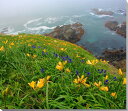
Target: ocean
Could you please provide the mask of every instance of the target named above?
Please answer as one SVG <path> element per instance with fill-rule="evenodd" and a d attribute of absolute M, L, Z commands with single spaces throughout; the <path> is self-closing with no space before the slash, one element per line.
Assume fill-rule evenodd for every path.
<path fill-rule="evenodd" d="M 33 0 L 28 0 L 25 4 L 21 3 L 26 1 L 25 0 L 19 1 L 21 2 L 16 2 L 16 0 L 12 0 L 12 1 L 9 6 L 9 2 L 10 1 L 6 0 L 2 2 L 1 3 L 1 8 L 0 14 L 1 12 L 0 21 L 0 32 L 5 29 L 5 33 L 8 34 L 28 33 L 35 34 L 42 34 L 50 32 L 57 26 L 67 25 L 68 24 L 72 24 L 78 22 L 82 24 L 85 31 L 85 33 L 82 37 L 80 41 L 75 44 L 77 44 L 86 48 L 96 55 L 101 55 L 104 50 L 107 49 L 116 49 L 121 48 L 125 49 L 126 47 L 126 40 L 125 38 L 106 28 L 104 25 L 106 21 L 110 21 L 112 20 L 117 21 L 121 24 L 124 21 L 126 21 L 126 17 L 123 13 L 119 13 L 118 9 L 119 10 L 124 10 L 125 13 L 125 4 L 124 0 L 80 0 L 82 1 L 74 0 L 51 0 L 53 1 L 47 0 L 42 1 L 40 0 L 35 1 Z M 114 15 L 110 16 L 102 15 L 96 15 L 90 11 L 93 8 L 100 8 L 98 9 L 113 11 Z"/>

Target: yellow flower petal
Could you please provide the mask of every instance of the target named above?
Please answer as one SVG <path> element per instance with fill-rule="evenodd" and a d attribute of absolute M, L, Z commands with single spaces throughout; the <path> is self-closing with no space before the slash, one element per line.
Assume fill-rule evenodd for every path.
<path fill-rule="evenodd" d="M 62 65 L 57 65 L 56 68 L 57 69 L 61 71 L 63 70 L 64 66 Z"/>
<path fill-rule="evenodd" d="M 75 83 L 78 83 L 78 80 L 76 79 L 75 78 L 73 82 Z"/>
<path fill-rule="evenodd" d="M 65 61 L 64 60 L 63 65 L 66 65 L 67 63 L 67 61 Z"/>
<path fill-rule="evenodd" d="M 69 68 L 66 68 L 65 71 L 67 72 L 71 72 Z"/>
<path fill-rule="evenodd" d="M 85 78 L 80 82 L 85 83 L 87 79 L 87 78 L 88 77 Z"/>
<path fill-rule="evenodd" d="M 0 49 L 0 51 L 4 51 L 4 47 L 3 45 Z"/>
<path fill-rule="evenodd" d="M 38 81 L 37 86 L 37 88 L 42 88 L 44 86 L 44 82 L 40 81 Z"/>
<path fill-rule="evenodd" d="M 87 59 L 86 64 L 92 64 L 90 60 L 88 60 Z"/>
<path fill-rule="evenodd" d="M 32 58 L 36 58 L 37 56 L 38 55 L 33 55 Z"/>
<path fill-rule="evenodd" d="M 63 65 L 62 62 L 58 62 L 58 65 L 62 66 Z"/>
<path fill-rule="evenodd" d="M 32 56 L 30 54 L 26 54 L 28 56 Z"/>
<path fill-rule="evenodd" d="M 90 85 L 86 83 L 83 84 L 87 87 L 90 87 Z"/>
<path fill-rule="evenodd" d="M 118 71 L 118 74 L 122 76 L 123 74 L 122 70 L 120 68 Z"/>
<path fill-rule="evenodd" d="M 46 53 L 46 49 L 42 50 Z"/>
<path fill-rule="evenodd" d="M 103 86 L 99 88 L 100 90 L 104 91 L 108 91 L 108 87 L 107 86 L 105 87 Z"/>
<path fill-rule="evenodd" d="M 114 96 L 112 97 L 116 96 L 116 92 L 113 92 L 112 94 L 111 92 L 111 96 Z"/>
<path fill-rule="evenodd" d="M 99 83 L 94 82 L 94 85 L 98 87 L 100 87 L 101 83 L 102 84 L 100 80 Z"/>
<path fill-rule="evenodd" d="M 81 81 L 84 77 L 84 76 L 83 74 L 81 77 Z"/>
<path fill-rule="evenodd" d="M 13 41 L 11 44 L 10 42 L 10 45 L 14 45 Z"/>
<path fill-rule="evenodd" d="M 104 79 L 105 80 L 109 79 L 108 78 L 108 75 L 106 75 Z"/>
<path fill-rule="evenodd" d="M 52 76 L 47 76 L 46 80 L 47 78 L 47 82 L 51 77 Z"/>
<path fill-rule="evenodd" d="M 123 79 L 123 84 L 126 84 L 126 78 Z"/>
<path fill-rule="evenodd" d="M 30 82 L 32 83 L 28 83 L 30 87 L 32 87 L 34 90 L 36 82 L 34 81 Z"/>

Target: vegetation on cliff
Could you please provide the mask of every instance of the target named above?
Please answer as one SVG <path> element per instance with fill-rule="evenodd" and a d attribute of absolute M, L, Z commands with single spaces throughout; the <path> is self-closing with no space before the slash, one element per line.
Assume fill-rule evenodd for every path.
<path fill-rule="evenodd" d="M 53 38 L 40 35 L 22 34 L 17 35 L 0 35 L 0 74 L 1 78 L 0 91 L 1 89 L 0 98 L 0 109 L 126 109 L 126 79 L 125 75 L 122 71 L 117 69 L 111 65 L 108 64 L 108 61 L 96 59 L 92 54 L 80 47 L 74 44 L 61 40 Z"/>

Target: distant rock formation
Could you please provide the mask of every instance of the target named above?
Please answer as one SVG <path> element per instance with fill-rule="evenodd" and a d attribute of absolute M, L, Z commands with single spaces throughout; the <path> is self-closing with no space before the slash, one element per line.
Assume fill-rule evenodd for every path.
<path fill-rule="evenodd" d="M 126 22 L 123 22 L 120 27 L 119 25 L 116 30 L 116 33 L 121 35 L 125 37 L 126 37 Z"/>
<path fill-rule="evenodd" d="M 126 70 L 126 50 L 121 49 L 113 50 L 107 50 L 109 49 L 105 50 L 103 53 L 103 56 L 97 57 L 99 59 L 104 59 L 109 61 L 110 63 L 111 64 L 116 67 L 118 68 L 122 68 L 125 72 Z"/>
<path fill-rule="evenodd" d="M 112 15 L 115 14 L 111 11 L 106 11 L 95 8 L 91 10 L 93 11 L 92 12 L 97 15 Z"/>
<path fill-rule="evenodd" d="M 118 11 L 117 9 L 117 13 L 121 14 L 126 16 L 126 10 L 119 9 Z"/>
<path fill-rule="evenodd" d="M 76 24 L 71 24 L 67 25 L 59 26 L 56 27 L 53 32 L 49 33 L 43 35 L 48 36 L 49 36 L 63 40 L 68 41 L 74 43 L 75 43 L 80 40 L 83 34 L 84 34 L 84 30 L 82 24 L 78 23 L 74 23 Z"/>
<path fill-rule="evenodd" d="M 105 23 L 105 27 L 109 28 L 110 30 L 114 31 L 118 34 L 119 34 L 124 37 L 126 38 L 126 22 L 121 23 L 123 24 L 118 24 L 118 22 L 116 21 L 108 21 Z"/>

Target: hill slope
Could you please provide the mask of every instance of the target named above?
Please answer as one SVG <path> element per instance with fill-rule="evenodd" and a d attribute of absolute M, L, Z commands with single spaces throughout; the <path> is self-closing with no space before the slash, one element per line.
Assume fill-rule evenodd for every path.
<path fill-rule="evenodd" d="M 1 92 L 0 99 L 3 101 L 0 101 L 0 109 L 61 109 L 125 109 L 126 102 L 126 89 L 124 76 L 120 70 L 118 75 L 118 70 L 109 64 L 105 61 L 101 60 L 97 60 L 94 56 L 87 51 L 76 45 L 68 42 L 49 37 L 38 35 L 24 34 L 20 34 L 15 36 L 13 35 L 0 35 L 0 63 L 1 67 L 0 68 L 1 81 L 0 88 Z"/>

